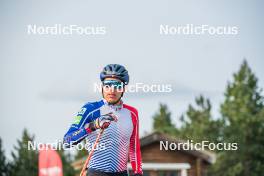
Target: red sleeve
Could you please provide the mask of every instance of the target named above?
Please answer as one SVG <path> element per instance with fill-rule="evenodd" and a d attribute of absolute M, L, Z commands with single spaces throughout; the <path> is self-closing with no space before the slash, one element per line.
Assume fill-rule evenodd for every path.
<path fill-rule="evenodd" d="M 129 109 L 130 110 L 133 124 L 133 131 L 130 139 L 129 156 L 131 165 L 134 172 L 134 174 L 139 173 L 139 174 L 143 174 L 142 167 L 142 163 L 140 146 L 139 133 L 139 128 L 138 111 L 134 108 L 130 106 L 126 105 L 125 104 L 125 108 Z"/>

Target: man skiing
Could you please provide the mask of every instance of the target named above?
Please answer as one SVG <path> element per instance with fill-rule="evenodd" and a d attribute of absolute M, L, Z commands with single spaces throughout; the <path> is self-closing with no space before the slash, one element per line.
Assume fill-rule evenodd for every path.
<path fill-rule="evenodd" d="M 123 103 L 122 99 L 124 92 L 125 85 L 127 85 L 129 81 L 129 76 L 127 71 L 124 66 L 117 64 L 110 64 L 105 66 L 100 74 L 100 78 L 102 82 L 102 93 L 103 99 L 99 101 L 85 104 L 77 114 L 74 122 L 64 137 L 64 143 L 68 145 L 74 145 L 86 138 L 89 143 L 94 143 L 98 134 L 100 133 L 100 130 L 104 129 L 104 132 L 100 140 L 100 144 L 104 146 L 100 151 L 100 147 L 96 150 L 94 152 L 87 167 L 87 174 L 90 176 L 127 176 L 127 163 L 129 158 L 135 176 L 143 176 L 139 136 L 139 123 L 137 110 L 133 107 Z"/>

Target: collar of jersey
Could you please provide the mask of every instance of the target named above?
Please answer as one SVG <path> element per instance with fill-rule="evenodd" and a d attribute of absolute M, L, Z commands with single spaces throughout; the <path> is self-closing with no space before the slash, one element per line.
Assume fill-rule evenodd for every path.
<path fill-rule="evenodd" d="M 116 105 L 109 104 L 104 98 L 103 100 L 104 104 L 108 106 L 110 108 L 116 111 L 121 110 L 123 107 L 123 102 L 124 101 L 120 100 L 120 104 Z"/>

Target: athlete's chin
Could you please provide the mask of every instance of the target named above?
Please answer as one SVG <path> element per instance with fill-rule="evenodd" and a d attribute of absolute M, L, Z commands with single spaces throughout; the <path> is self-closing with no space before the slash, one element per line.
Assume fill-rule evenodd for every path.
<path fill-rule="evenodd" d="M 109 99 L 109 101 L 107 102 L 111 103 L 115 103 L 119 100 L 115 99 Z"/>

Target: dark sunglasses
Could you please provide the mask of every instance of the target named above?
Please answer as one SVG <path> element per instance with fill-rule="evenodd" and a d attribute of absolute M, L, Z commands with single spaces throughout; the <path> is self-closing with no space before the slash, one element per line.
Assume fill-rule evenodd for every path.
<path fill-rule="evenodd" d="M 118 89 L 122 89 L 124 87 L 124 83 L 120 81 L 116 80 L 106 80 L 102 82 L 103 86 L 108 88 L 112 87 L 110 88 Z"/>

